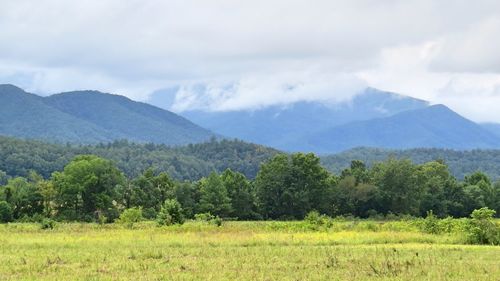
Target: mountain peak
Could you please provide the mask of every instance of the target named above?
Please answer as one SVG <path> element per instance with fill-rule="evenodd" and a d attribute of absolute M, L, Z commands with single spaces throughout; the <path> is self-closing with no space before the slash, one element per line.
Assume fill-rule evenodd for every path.
<path fill-rule="evenodd" d="M 26 138 L 33 138 L 59 142 L 86 143 L 107 142 L 119 139 L 126 139 L 137 142 L 147 142 L 177 145 L 202 142 L 211 138 L 214 134 L 207 130 L 196 125 L 177 114 L 142 103 L 133 101 L 125 97 L 96 91 L 76 91 L 62 93 L 46 97 L 42 97 L 25 92 L 21 89 L 12 85 L 0 85 L 0 93 L 8 93 L 0 95 L 0 134 Z M 25 93 L 21 96 L 17 93 Z"/>
<path fill-rule="evenodd" d="M 0 93 L 26 93 L 24 90 L 12 84 L 0 84 Z"/>

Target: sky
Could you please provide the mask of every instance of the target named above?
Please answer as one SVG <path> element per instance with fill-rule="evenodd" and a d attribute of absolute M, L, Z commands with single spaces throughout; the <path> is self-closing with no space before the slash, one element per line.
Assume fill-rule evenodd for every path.
<path fill-rule="evenodd" d="M 300 100 L 344 101 L 368 86 L 444 104 L 463 115 L 477 122 L 500 122 L 500 1 L 422 0 L 367 0 L 363 1 L 301 0 L 259 0 L 245 1 L 223 0 L 95 0 L 77 1 L 55 0 L 0 0 L 0 82 L 18 85 L 28 91 L 43 95 L 79 89 L 92 89 L 124 95 L 138 101 L 147 101 L 153 93 L 176 94 L 172 110 L 179 111 L 189 109 L 224 110 L 251 109 L 273 104 L 284 104 Z"/>

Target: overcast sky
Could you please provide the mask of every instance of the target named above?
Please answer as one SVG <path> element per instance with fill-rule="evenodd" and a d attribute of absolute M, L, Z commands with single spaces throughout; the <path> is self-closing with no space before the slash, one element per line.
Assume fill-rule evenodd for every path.
<path fill-rule="evenodd" d="M 0 83 L 13 83 L 35 93 L 44 94 L 80 89 L 93 89 L 125 95 L 136 100 L 146 100 L 153 91 L 179 86 L 175 110 L 201 106 L 222 110 L 255 107 L 298 100 L 345 100 L 364 87 L 370 86 L 445 104 L 474 121 L 500 121 L 500 1 L 478 1 L 374 0 L 370 1 L 292 0 L 261 0 L 242 1 L 226 0 L 132 1 L 0 0 Z M 200 96 L 200 88 L 204 89 L 204 96 Z"/>

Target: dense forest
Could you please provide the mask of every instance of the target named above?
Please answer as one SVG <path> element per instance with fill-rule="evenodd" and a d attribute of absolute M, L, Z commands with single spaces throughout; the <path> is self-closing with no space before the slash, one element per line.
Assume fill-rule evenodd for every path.
<path fill-rule="evenodd" d="M 213 171 L 221 172 L 228 168 L 242 173 L 247 177 L 252 178 L 256 176 L 260 163 L 269 159 L 278 152 L 277 150 L 236 140 L 212 140 L 205 143 L 174 147 L 160 144 L 136 144 L 123 140 L 106 144 L 92 145 L 66 145 L 47 143 L 34 140 L 25 140 L 0 136 L 0 170 L 12 177 L 29 175 L 30 171 L 34 171 L 46 178 L 50 177 L 52 173 L 63 169 L 75 156 L 85 154 L 93 154 L 113 161 L 122 172 L 128 177 L 136 177 L 148 168 L 153 168 L 158 171 L 166 172 L 172 177 L 179 180 L 197 180 Z"/>
<path fill-rule="evenodd" d="M 217 140 L 213 139 L 209 142 L 184 146 L 171 146 L 151 144 L 139 144 L 126 141 L 116 141 L 111 143 L 95 145 L 79 145 L 69 144 L 65 145 L 0 136 L 0 170 L 12 177 L 20 176 L 27 177 L 30 171 L 34 171 L 46 178 L 50 177 L 53 172 L 61 170 L 77 155 L 86 154 L 93 154 L 113 161 L 122 172 L 129 178 L 136 177 L 150 166 L 159 172 L 167 172 L 173 179 L 194 181 L 209 175 L 213 171 L 222 172 L 228 168 L 234 171 L 240 172 L 250 179 L 254 179 L 261 163 L 271 158 L 280 152 L 274 149 L 237 140 Z M 349 166 L 352 160 L 360 160 L 370 167 L 374 164 L 391 158 L 400 159 L 409 159 L 418 164 L 442 159 L 448 166 L 453 176 L 460 180 L 464 179 L 466 175 L 478 171 L 482 171 L 494 181 L 500 180 L 500 150 L 479 150 L 461 151 L 442 149 L 418 149 L 396 150 L 369 148 L 357 148 L 333 155 L 321 156 L 321 163 L 329 171 L 337 174 Z"/>
<path fill-rule="evenodd" d="M 482 171 L 494 180 L 500 180 L 500 150 L 487 150 L 481 149 L 460 151 L 460 150 L 429 148 L 425 148 L 398 150 L 374 148 L 356 148 L 340 153 L 321 157 L 322 164 L 331 172 L 338 173 L 348 166 L 353 159 L 361 160 L 370 166 L 377 162 L 384 161 L 390 158 L 403 159 L 409 159 L 418 164 L 422 164 L 430 161 L 443 160 L 448 166 L 452 174 L 458 179 L 463 180 L 467 174 L 477 171 Z"/>
<path fill-rule="evenodd" d="M 478 171 L 465 177 L 464 181 L 459 181 L 451 175 L 446 164 L 441 161 L 434 161 L 416 165 L 409 160 L 392 159 L 377 163 L 368 168 L 362 161 L 356 160 L 338 174 L 332 174 L 321 166 L 319 157 L 313 154 L 277 154 L 261 165 L 253 181 L 242 173 L 227 169 L 220 173 L 213 171 L 207 176 L 195 181 L 177 180 L 167 173 L 157 171 L 153 166 L 134 177 L 127 177 L 113 161 L 94 155 L 80 155 L 75 157 L 66 165 L 46 178 L 31 170 L 25 177 L 9 177 L 4 171 L 0 177 L 0 220 L 4 222 L 15 220 L 27 221 L 46 217 L 64 221 L 113 221 L 123 214 L 134 214 L 129 210 L 140 210 L 144 217 L 151 219 L 158 218 L 171 222 L 173 218 L 214 217 L 248 220 L 265 219 L 302 219 L 312 210 L 331 216 L 347 215 L 364 218 L 369 217 L 373 218 L 391 215 L 425 216 L 430 210 L 438 217 L 466 217 L 475 209 L 487 207 L 500 213 L 500 183 L 493 183 L 488 176 Z M 193 147 L 182 149 L 197 150 Z"/>

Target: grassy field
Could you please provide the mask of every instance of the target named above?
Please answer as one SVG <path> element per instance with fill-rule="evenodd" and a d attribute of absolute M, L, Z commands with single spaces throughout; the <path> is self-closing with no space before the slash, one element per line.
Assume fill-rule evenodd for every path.
<path fill-rule="evenodd" d="M 227 222 L 221 227 L 200 222 L 189 222 L 181 226 L 159 228 L 149 222 L 137 224 L 132 230 L 119 225 L 74 224 L 58 224 L 54 230 L 41 230 L 39 224 L 9 224 L 0 226 L 0 280 L 7 280 L 496 280 L 500 280 L 500 247 L 463 245 L 463 238 L 458 234 L 434 235 L 422 233 L 415 225 L 405 222 L 390 222 L 384 223 L 365 221 L 361 222 L 340 222 L 327 229 L 323 228 L 315 229 L 303 222 Z"/>

